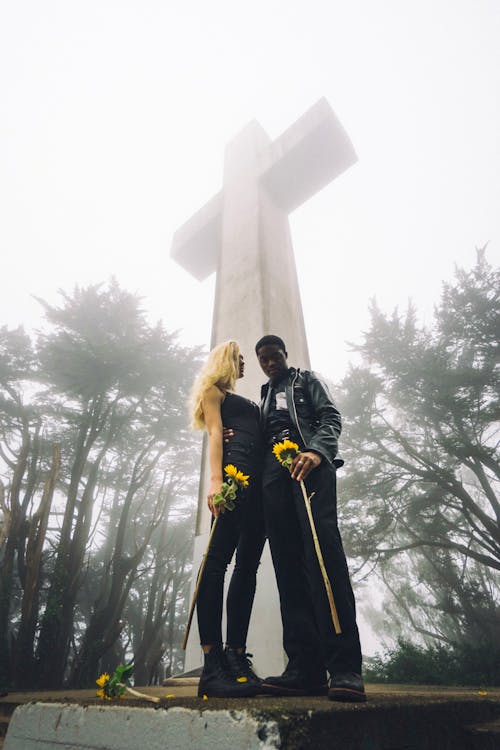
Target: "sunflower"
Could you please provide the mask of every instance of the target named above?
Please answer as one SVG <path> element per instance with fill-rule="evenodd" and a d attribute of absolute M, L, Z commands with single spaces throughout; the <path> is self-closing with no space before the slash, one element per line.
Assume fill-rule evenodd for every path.
<path fill-rule="evenodd" d="M 104 700 L 112 700 L 112 696 L 109 692 L 113 693 L 113 685 L 110 685 L 110 676 L 108 673 L 104 673 L 96 680 L 96 684 L 101 688 L 96 692 L 98 697 Z"/>
<path fill-rule="evenodd" d="M 238 470 L 237 467 L 231 464 L 229 464 L 224 467 L 224 471 L 227 476 L 235 481 L 239 485 L 237 486 L 247 487 L 249 483 L 249 475 L 244 475 L 242 471 Z"/>
<path fill-rule="evenodd" d="M 135 697 L 144 699 L 148 701 L 156 703 L 160 702 L 159 698 L 155 696 L 150 696 L 133 689 L 126 684 L 130 678 L 133 672 L 133 664 L 123 665 L 119 664 L 116 668 L 114 672 L 111 676 L 107 673 L 103 673 L 95 682 L 100 688 L 97 692 L 97 697 L 106 700 L 121 699 L 126 698 L 126 694 L 129 693 Z"/>
<path fill-rule="evenodd" d="M 249 475 L 246 475 L 231 463 L 224 467 L 224 472 L 227 478 L 225 482 L 221 485 L 220 491 L 216 494 L 213 500 L 214 506 L 222 505 L 226 510 L 234 510 L 238 489 L 248 487 L 249 483 Z"/>
<path fill-rule="evenodd" d="M 286 439 L 281 442 L 274 444 L 273 449 L 273 453 L 278 461 L 284 466 L 290 468 L 293 458 L 300 452 L 298 444 L 292 441 Z"/>
<path fill-rule="evenodd" d="M 100 689 L 98 690 L 97 691 L 97 697 L 98 697 L 104 700 L 112 700 L 112 698 L 105 693 L 104 689 Z"/>

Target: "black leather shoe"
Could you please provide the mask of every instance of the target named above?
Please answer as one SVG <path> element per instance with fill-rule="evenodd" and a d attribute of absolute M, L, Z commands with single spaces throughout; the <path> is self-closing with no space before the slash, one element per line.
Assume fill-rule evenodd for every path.
<path fill-rule="evenodd" d="M 309 674 L 297 668 L 287 668 L 283 674 L 279 676 L 273 676 L 265 678 L 261 684 L 261 693 L 278 696 L 303 696 L 326 695 L 328 687 L 326 671 L 317 672 L 313 674 Z"/>
<path fill-rule="evenodd" d="M 243 697 L 254 697 L 259 691 L 259 686 L 250 683 L 246 680 L 238 680 L 231 675 L 224 653 L 220 647 L 214 647 L 211 651 L 204 656 L 204 667 L 200 679 L 198 687 L 198 697 L 220 697 L 224 698 Z"/>
<path fill-rule="evenodd" d="M 260 687 L 261 681 L 254 671 L 251 660 L 252 654 L 246 653 L 240 653 L 235 649 L 226 647 L 224 654 L 225 654 L 226 662 L 229 674 L 236 680 L 243 678 L 245 678 L 248 683 Z"/>
<path fill-rule="evenodd" d="M 367 700 L 362 677 L 356 673 L 336 673 L 330 680 L 328 692 L 328 698 L 333 701 L 356 702 L 364 702 Z"/>

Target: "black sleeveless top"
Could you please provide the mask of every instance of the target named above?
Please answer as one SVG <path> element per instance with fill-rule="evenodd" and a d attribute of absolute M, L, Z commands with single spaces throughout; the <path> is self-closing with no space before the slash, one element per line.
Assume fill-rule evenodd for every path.
<path fill-rule="evenodd" d="M 254 477 L 261 474 L 262 452 L 262 445 L 260 425 L 260 415 L 258 406 L 252 401 L 232 392 L 227 392 L 221 406 L 221 416 L 223 426 L 234 430 L 234 436 L 230 438 L 228 443 L 223 443 L 223 462 L 224 466 L 229 463 L 233 464 L 238 469 Z"/>

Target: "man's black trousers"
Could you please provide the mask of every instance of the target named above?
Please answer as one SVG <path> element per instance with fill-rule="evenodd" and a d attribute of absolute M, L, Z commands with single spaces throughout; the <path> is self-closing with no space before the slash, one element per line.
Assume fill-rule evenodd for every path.
<path fill-rule="evenodd" d="M 335 634 L 326 591 L 315 549 L 300 484 L 290 476 L 286 468 L 271 483 L 267 483 L 265 471 L 263 496 L 266 525 L 279 593 L 283 628 L 283 644 L 291 665 L 307 671 L 324 665 L 331 674 L 350 672 L 361 673 L 361 652 L 356 617 L 355 602 L 337 521 L 335 468 L 323 463 L 312 471 L 305 482 L 308 495 L 314 494 L 311 500 L 312 511 L 325 565 L 331 584 L 342 631 L 339 635 Z"/>

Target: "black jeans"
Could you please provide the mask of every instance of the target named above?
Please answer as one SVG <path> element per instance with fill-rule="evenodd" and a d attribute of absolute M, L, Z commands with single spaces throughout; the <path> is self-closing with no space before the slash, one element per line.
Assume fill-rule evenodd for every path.
<path fill-rule="evenodd" d="M 335 633 L 324 583 L 318 562 L 300 484 L 291 478 L 286 469 L 282 469 L 282 474 L 268 484 L 264 474 L 264 508 L 269 542 L 279 591 L 283 630 L 283 645 L 291 664 L 305 670 L 326 667 L 330 673 L 352 672 L 361 673 L 361 651 L 356 620 L 355 602 L 344 552 L 337 522 L 335 469 L 323 463 L 308 476 L 305 483 L 308 494 L 315 493 L 311 500 L 312 512 L 325 565 L 331 584 L 342 632 L 339 636 Z"/>
<path fill-rule="evenodd" d="M 226 644 L 232 647 L 245 648 L 256 585 L 256 576 L 265 540 L 265 530 L 262 503 L 261 487 L 250 486 L 238 499 L 234 511 L 227 511 L 219 517 L 209 551 L 197 601 L 197 614 L 201 645 L 222 645 L 222 616 L 224 581 L 226 570 L 236 549 L 236 560 L 228 591 L 226 604 L 227 618 L 227 633 Z"/>

